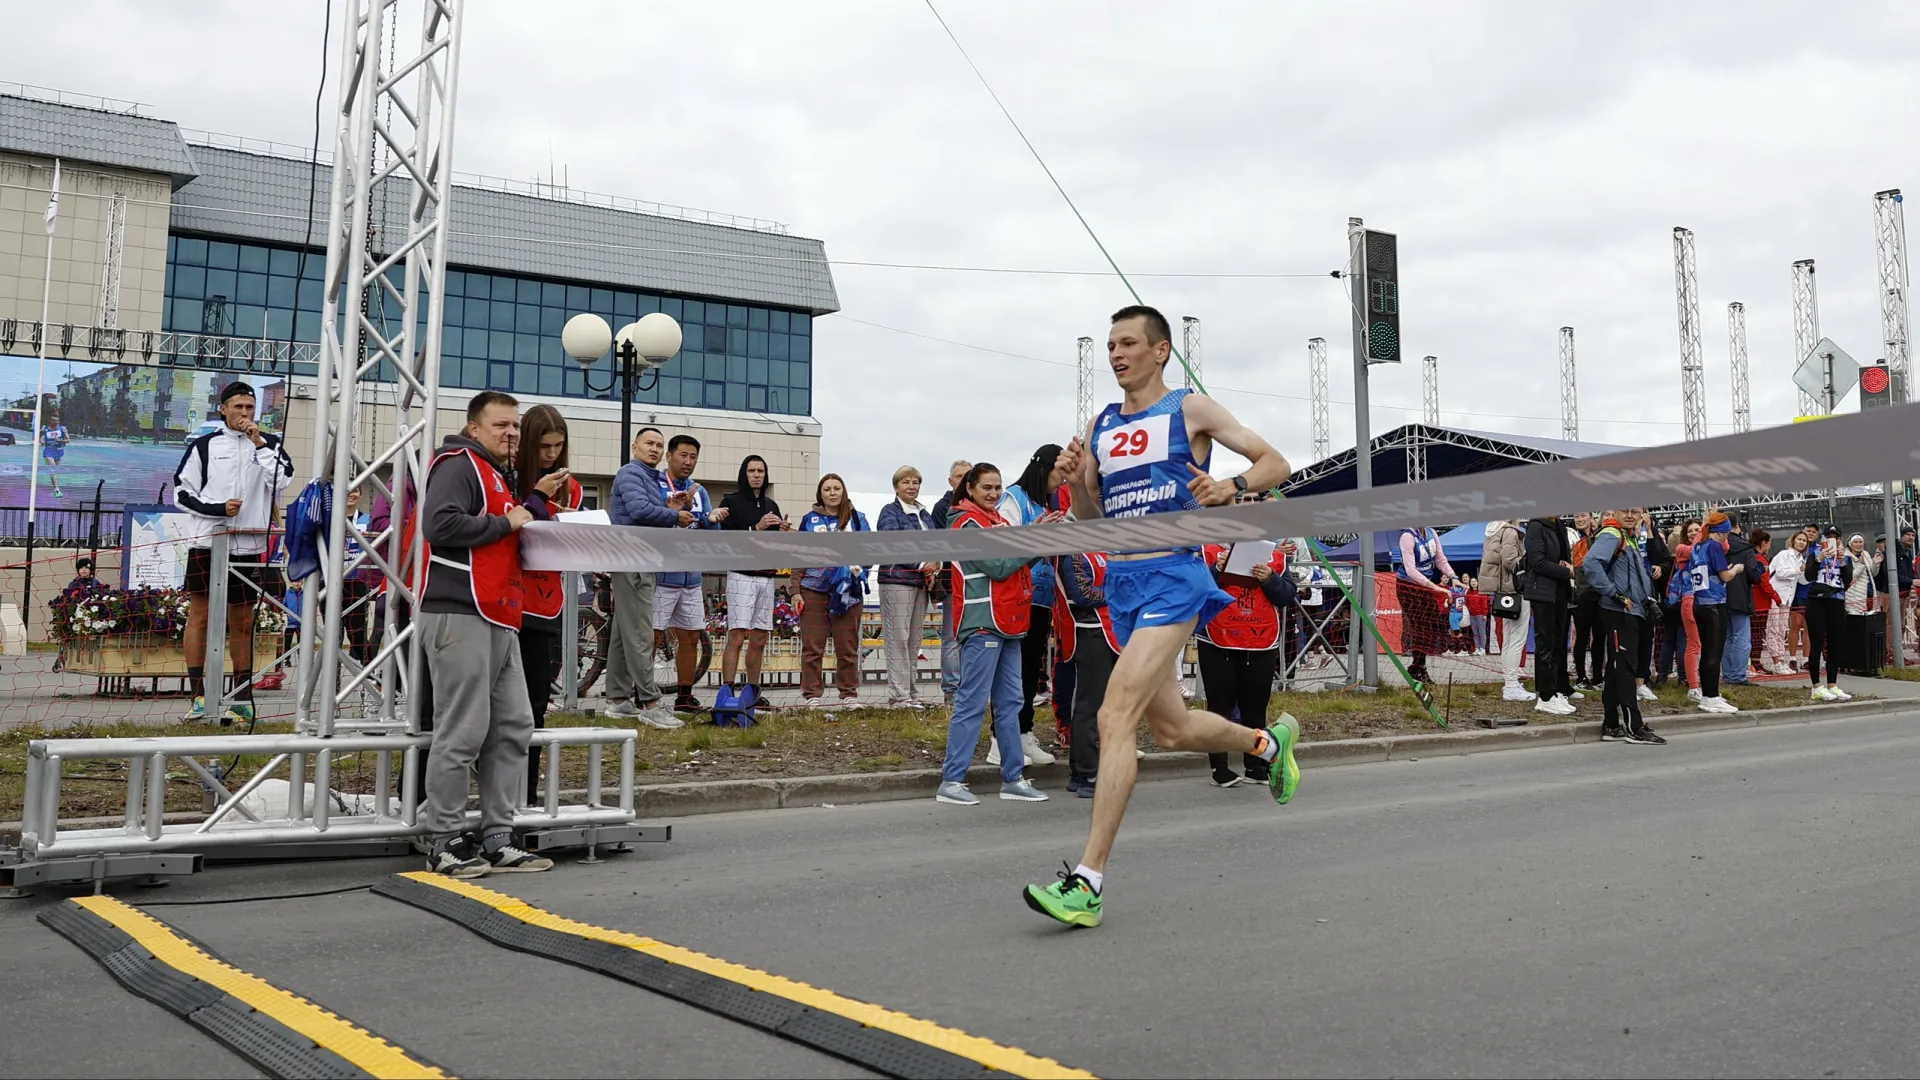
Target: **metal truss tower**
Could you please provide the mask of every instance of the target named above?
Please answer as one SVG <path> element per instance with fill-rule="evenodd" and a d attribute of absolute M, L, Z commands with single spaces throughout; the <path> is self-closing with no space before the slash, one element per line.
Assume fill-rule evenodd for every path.
<path fill-rule="evenodd" d="M 1575 339 L 1575 329 L 1569 325 L 1559 328 L 1560 407 L 1562 424 L 1562 438 L 1571 441 L 1579 441 L 1579 431 Z"/>
<path fill-rule="evenodd" d="M 1792 309 L 1794 329 L 1794 355 L 1788 370 L 1797 370 L 1799 364 L 1811 353 L 1821 337 L 1819 323 L 1814 259 L 1803 259 L 1792 263 Z M 1823 406 L 1815 396 L 1802 389 L 1798 393 L 1799 415 L 1806 416 L 1817 415 L 1823 411 Z"/>
<path fill-rule="evenodd" d="M 1704 379 L 1696 259 L 1694 235 L 1687 228 L 1677 227 L 1673 230 L 1675 276 L 1680 344 L 1685 440 L 1694 441 L 1706 438 Z"/>
<path fill-rule="evenodd" d="M 1433 355 L 1423 356 L 1423 394 L 1422 423 L 1427 426 L 1437 426 L 1439 421 L 1438 357 Z M 1407 482 L 1413 484 L 1424 483 L 1428 479 L 1427 462 L 1427 435 L 1423 432 L 1412 437 L 1407 448 Z"/>
<path fill-rule="evenodd" d="M 1201 355 L 1201 323 L 1197 317 L 1183 316 L 1182 321 L 1183 340 L 1182 345 L 1182 353 L 1186 360 L 1187 367 L 1183 373 L 1184 385 L 1188 390 L 1197 390 L 1195 380 L 1203 378 Z"/>
<path fill-rule="evenodd" d="M 104 240 L 103 266 L 99 299 L 98 322 L 102 329 L 117 330 L 125 240 L 128 201 L 124 192 L 115 191 L 108 204 Z"/>
<path fill-rule="evenodd" d="M 1078 340 L 1076 410 L 1074 434 L 1079 437 L 1084 437 L 1092 420 L 1095 353 L 1094 338 L 1082 335 Z"/>
<path fill-rule="evenodd" d="M 333 485 L 337 498 L 355 488 L 385 495 L 396 508 L 411 509 L 401 492 L 424 491 L 426 467 L 434 450 L 454 123 L 465 0 L 425 0 L 417 35 L 400 33 L 400 0 L 346 0 L 340 5 L 338 98 L 310 475 Z M 396 512 L 391 527 L 375 535 L 364 534 L 345 513 L 334 513 L 321 553 L 318 589 L 309 581 L 302 624 L 295 730 L 326 737 L 335 734 L 337 707 L 373 678 L 382 698 L 378 716 L 352 722 L 353 728 L 419 731 L 416 692 L 422 664 L 412 625 L 399 626 L 401 603 L 414 604 L 410 568 L 419 565 L 423 537 L 418 529 L 403 549 L 401 527 L 405 514 Z M 342 648 L 343 583 L 352 571 L 367 566 L 381 571 L 389 595 L 380 649 L 363 669 Z M 369 225 L 379 222 L 379 190 L 390 177 L 406 187 L 405 239 L 388 236 L 375 257 Z M 373 399 L 391 397 L 392 416 L 364 425 Z M 404 268 L 401 286 L 386 277 L 396 265 Z M 384 361 L 392 393 L 380 386 Z M 362 553 L 348 557 L 349 536 Z M 362 304 L 377 289 L 380 303 Z"/>
<path fill-rule="evenodd" d="M 1908 302 L 1909 268 L 1906 250 L 1902 195 L 1898 189 L 1890 189 L 1874 195 L 1877 259 L 1879 272 L 1884 351 L 1897 403 L 1913 395 L 1909 386 L 1910 370 L 1909 314 Z"/>
<path fill-rule="evenodd" d="M 1314 462 L 1324 461 L 1330 454 L 1331 435 L 1330 428 L 1330 407 L 1328 385 L 1328 354 L 1326 338 L 1321 337 L 1309 338 L 1308 347 L 1310 372 L 1312 455 Z"/>
<path fill-rule="evenodd" d="M 1743 303 L 1735 301 L 1728 305 L 1728 334 L 1732 388 L 1732 414 L 1735 433 L 1751 431 L 1751 412 L 1747 334 Z"/>

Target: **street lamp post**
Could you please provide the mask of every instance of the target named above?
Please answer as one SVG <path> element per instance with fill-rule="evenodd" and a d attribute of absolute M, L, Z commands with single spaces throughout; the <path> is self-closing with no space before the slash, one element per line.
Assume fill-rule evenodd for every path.
<path fill-rule="evenodd" d="M 657 368 L 680 351 L 683 334 L 677 321 L 663 312 L 653 312 L 613 333 L 604 319 L 588 312 L 571 317 L 562 329 L 562 347 L 582 369 L 586 388 L 593 393 L 610 393 L 618 385 L 621 409 L 620 432 L 620 453 L 630 453 L 633 398 L 636 392 L 650 389 L 658 379 Z M 605 386 L 596 386 L 591 379 L 591 370 L 611 346 L 613 350 L 615 368 Z"/>

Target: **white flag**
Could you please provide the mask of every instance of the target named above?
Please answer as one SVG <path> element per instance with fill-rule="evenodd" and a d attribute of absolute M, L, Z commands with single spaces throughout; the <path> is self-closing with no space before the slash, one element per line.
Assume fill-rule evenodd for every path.
<path fill-rule="evenodd" d="M 57 158 L 50 197 L 44 216 L 46 233 L 51 236 L 54 231 L 59 209 L 60 187 L 60 163 Z"/>

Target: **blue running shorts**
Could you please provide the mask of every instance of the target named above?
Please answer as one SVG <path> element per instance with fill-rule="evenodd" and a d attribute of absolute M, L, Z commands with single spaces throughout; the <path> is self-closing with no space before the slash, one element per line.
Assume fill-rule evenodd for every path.
<path fill-rule="evenodd" d="M 1205 626 L 1214 616 L 1235 602 L 1232 596 L 1217 587 L 1210 572 L 1198 553 L 1179 553 L 1138 560 L 1109 560 L 1105 580 L 1105 596 L 1117 639 L 1123 648 L 1135 628 L 1175 625 L 1197 619 L 1196 626 Z"/>

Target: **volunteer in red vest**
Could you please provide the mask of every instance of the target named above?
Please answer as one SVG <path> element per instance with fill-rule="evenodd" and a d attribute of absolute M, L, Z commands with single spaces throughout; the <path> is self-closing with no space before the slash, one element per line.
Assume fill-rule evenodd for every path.
<path fill-rule="evenodd" d="M 434 728 L 426 769 L 426 824 L 432 841 L 428 870 L 457 878 L 551 869 L 551 862 L 513 844 L 512 821 L 526 764 L 533 722 L 517 637 L 522 624 L 524 582 L 518 559 L 518 530 L 534 516 L 515 496 L 507 471 L 517 448 L 520 414 L 516 398 L 487 390 L 471 398 L 463 433 L 447 436 L 431 464 L 421 507 L 421 524 L 428 553 L 417 627 L 434 689 Z M 482 826 L 478 843 L 464 832 L 469 773 L 477 769 Z"/>
<path fill-rule="evenodd" d="M 1198 666 L 1208 710 L 1230 717 L 1247 728 L 1264 729 L 1278 659 L 1284 611 L 1296 597 L 1296 584 L 1286 570 L 1286 555 L 1277 545 L 1268 558 L 1249 567 L 1244 574 L 1226 574 L 1231 547 L 1207 544 L 1202 551 L 1218 586 L 1235 600 L 1199 629 Z M 1231 770 L 1228 753 L 1208 753 L 1213 783 L 1222 788 L 1240 785 L 1243 776 Z M 1251 754 L 1242 754 L 1245 779 L 1264 784 L 1268 781 L 1268 763 Z M 1260 501 L 1260 494 L 1248 493 L 1235 501 L 1242 503 Z"/>
<path fill-rule="evenodd" d="M 1017 801 L 1045 801 L 1048 797 L 1022 776 L 1024 761 L 1018 719 L 1023 697 L 1021 638 L 1030 630 L 1032 582 L 1029 568 L 1036 559 L 1007 558 L 958 561 L 951 572 L 955 639 L 961 643 L 961 683 L 952 712 L 937 802 L 973 807 L 980 801 L 965 784 L 990 698 L 994 739 L 1000 750 L 1001 799 Z M 949 512 L 949 529 L 1005 527 L 1010 523 L 996 511 L 1002 497 L 1002 477 L 996 466 L 983 462 L 972 467 L 962 481 L 962 496 Z"/>
<path fill-rule="evenodd" d="M 1100 753 L 1098 715 L 1120 647 L 1105 599 L 1107 557 L 1103 552 L 1060 556 L 1055 579 L 1059 596 L 1054 608 L 1057 645 L 1064 663 L 1071 665 L 1072 678 L 1065 683 L 1056 678 L 1056 694 L 1064 684 L 1073 688 L 1068 704 L 1068 752 L 1070 771 L 1067 789 L 1082 798 L 1094 797 Z M 1056 711 L 1061 700 L 1056 696 Z"/>
<path fill-rule="evenodd" d="M 515 466 L 516 490 L 521 502 L 536 520 L 552 520 L 556 514 L 578 510 L 582 502 L 582 486 L 571 476 L 568 461 L 569 432 L 564 416 L 551 405 L 536 405 L 523 415 Z M 562 580 L 560 572 L 523 570 L 524 600 L 519 646 L 534 728 L 544 727 L 554 676 L 560 663 L 563 601 Z M 525 800 L 530 806 L 538 801 L 540 754 L 538 747 L 529 747 Z"/>

